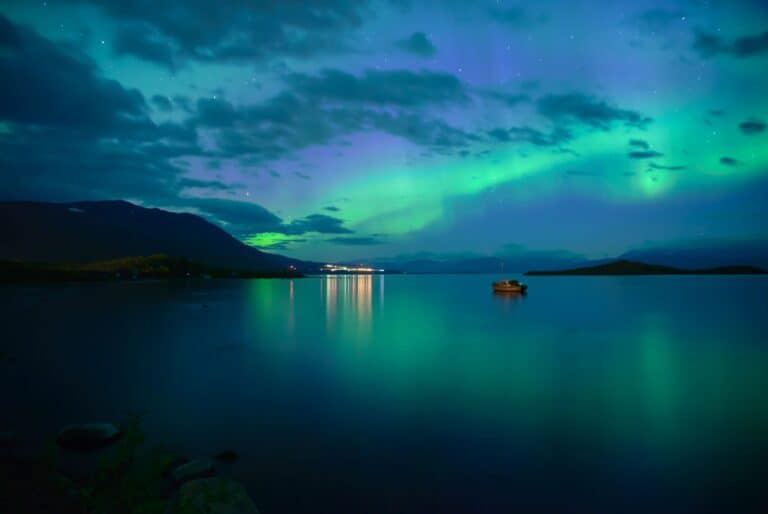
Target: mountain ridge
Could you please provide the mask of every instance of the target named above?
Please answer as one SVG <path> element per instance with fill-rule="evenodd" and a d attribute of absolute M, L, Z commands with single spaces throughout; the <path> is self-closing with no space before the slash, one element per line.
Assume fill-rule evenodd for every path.
<path fill-rule="evenodd" d="M 766 270 L 757 267 L 740 265 L 732 266 L 720 266 L 712 268 L 696 269 L 686 269 L 621 259 L 612 262 L 591 266 L 552 271 L 529 271 L 524 274 L 530 276 L 600 276 L 623 275 L 738 275 L 764 274 L 768 273 Z"/>
<path fill-rule="evenodd" d="M 192 213 L 178 213 L 156 208 L 145 208 L 123 200 L 106 200 L 56 203 L 25 201 L 0 202 L 0 259 L 10 261 L 64 263 L 80 264 L 132 256 L 162 254 L 189 259 L 206 265 L 226 268 L 257 271 L 277 271 L 291 266 L 305 268 L 311 265 L 299 260 L 260 251 L 241 242 L 222 228 Z"/>

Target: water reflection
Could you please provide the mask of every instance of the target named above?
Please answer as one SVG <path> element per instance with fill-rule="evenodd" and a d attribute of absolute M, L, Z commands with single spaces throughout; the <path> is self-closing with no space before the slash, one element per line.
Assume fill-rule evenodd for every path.
<path fill-rule="evenodd" d="M 342 324 L 344 328 L 354 327 L 359 335 L 370 332 L 373 309 L 373 301 L 374 279 L 373 275 L 327 275 L 322 279 L 321 286 L 324 291 L 325 306 L 326 322 L 327 328 L 330 334 L 335 330 L 338 324 Z M 377 303 L 383 303 L 383 292 L 384 276 L 379 276 L 378 284 L 379 292 Z"/>
<path fill-rule="evenodd" d="M 511 292 L 493 291 L 493 296 L 495 300 L 501 303 L 506 304 L 516 304 L 521 302 L 526 298 L 526 293 L 522 292 Z"/>

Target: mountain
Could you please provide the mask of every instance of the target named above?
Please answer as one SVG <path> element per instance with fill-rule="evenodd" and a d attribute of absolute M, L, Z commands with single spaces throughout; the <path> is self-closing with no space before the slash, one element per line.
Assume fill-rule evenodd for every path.
<path fill-rule="evenodd" d="M 693 241 L 631 250 L 621 255 L 619 259 L 644 262 L 654 264 L 686 268 L 709 268 L 719 266 L 746 265 L 768 268 L 768 240 L 762 239 L 752 240 L 707 240 Z"/>
<path fill-rule="evenodd" d="M 144 208 L 125 201 L 97 201 L 91 202 L 57 203 L 25 202 L 0 202 L 0 260 L 13 261 L 60 263 L 83 263 L 116 259 L 132 256 L 146 256 L 160 254 L 185 258 L 198 263 L 221 268 L 255 271 L 278 271 L 293 265 L 300 269 L 309 265 L 301 261 L 259 251 L 241 242 L 217 226 L 196 215 L 185 213 L 175 213 L 153 208 Z"/>
<path fill-rule="evenodd" d="M 512 255 L 500 256 L 487 256 L 455 257 L 435 255 L 419 255 L 377 260 L 373 263 L 374 267 L 413 273 L 477 273 L 522 272 L 529 269 L 554 269 L 591 264 L 599 261 L 590 261 L 581 256 L 567 252 L 526 250 L 518 252 Z"/>
<path fill-rule="evenodd" d="M 554 271 L 528 271 L 525 275 L 707 275 L 720 274 L 724 275 L 737 274 L 766 274 L 765 270 L 750 266 L 726 266 L 704 269 L 684 269 L 661 265 L 651 264 L 626 260 L 618 260 L 618 261 L 586 267 Z"/>

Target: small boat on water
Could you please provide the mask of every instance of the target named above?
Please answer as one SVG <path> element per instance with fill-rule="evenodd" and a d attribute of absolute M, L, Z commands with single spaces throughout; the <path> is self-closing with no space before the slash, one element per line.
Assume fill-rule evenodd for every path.
<path fill-rule="evenodd" d="M 492 287 L 494 292 L 501 293 L 525 293 L 528 286 L 525 284 L 516 280 L 500 280 L 502 281 L 493 282 Z"/>

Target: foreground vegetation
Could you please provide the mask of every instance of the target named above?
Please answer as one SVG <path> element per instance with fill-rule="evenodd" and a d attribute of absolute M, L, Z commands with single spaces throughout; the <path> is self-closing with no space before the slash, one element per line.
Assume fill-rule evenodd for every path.
<path fill-rule="evenodd" d="M 61 264 L 0 261 L 0 282 L 57 282 L 123 280 L 181 278 L 197 277 L 202 278 L 300 278 L 302 274 L 290 269 L 279 271 L 260 271 L 238 270 L 217 268 L 194 262 L 182 257 L 172 257 L 162 254 L 148 256 L 126 257 L 118 259 L 81 264 Z"/>

